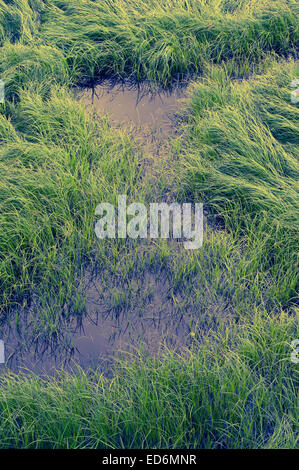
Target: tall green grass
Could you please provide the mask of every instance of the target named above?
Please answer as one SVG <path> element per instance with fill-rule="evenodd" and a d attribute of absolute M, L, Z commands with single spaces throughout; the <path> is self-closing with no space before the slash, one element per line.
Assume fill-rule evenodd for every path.
<path fill-rule="evenodd" d="M 0 0 L 0 46 L 2 46 L 5 41 L 9 41 L 13 43 L 20 41 L 25 43 L 29 43 L 33 41 L 40 25 L 40 16 L 44 6 L 44 2 L 41 0 Z"/>
<path fill-rule="evenodd" d="M 131 76 L 138 80 L 146 79 L 156 81 L 165 86 L 170 84 L 174 78 L 184 74 L 198 74 L 206 61 L 221 62 L 234 57 L 238 63 L 246 63 L 259 60 L 266 52 L 271 51 L 281 54 L 287 54 L 294 48 L 298 38 L 298 27 L 294 2 L 264 2 L 260 5 L 255 1 L 243 4 L 232 12 L 227 12 L 227 2 L 212 1 L 208 2 L 199 0 L 187 2 L 180 0 L 157 1 L 143 2 L 142 0 L 118 1 L 114 2 L 81 0 L 51 2 L 44 15 L 40 36 L 46 44 L 60 48 L 65 52 L 73 74 L 85 78 L 94 78 L 105 75 L 123 77 Z"/>
<path fill-rule="evenodd" d="M 274 63 L 266 73 L 241 82 L 231 81 L 223 68 L 213 68 L 194 88 L 191 95 L 190 114 L 182 130 L 184 141 L 180 159 L 183 169 L 179 190 L 194 198 L 203 197 L 209 207 L 222 218 L 227 229 L 245 237 L 244 241 L 250 248 L 252 265 L 256 273 L 271 273 L 279 289 L 272 295 L 285 304 L 295 299 L 298 283 L 298 181 L 299 169 L 298 160 L 299 144 L 298 127 L 299 109 L 290 100 L 290 83 L 298 74 L 298 68 L 294 61 Z"/>
<path fill-rule="evenodd" d="M 7 101 L 18 99 L 23 88 L 28 89 L 29 84 L 35 93 L 47 96 L 51 88 L 55 83 L 62 85 L 70 85 L 71 81 L 69 71 L 66 60 L 61 51 L 55 48 L 41 45 L 35 45 L 13 44 L 6 42 L 1 49 L 0 58 L 0 74 L 1 78 L 5 83 L 5 92 Z"/>
<path fill-rule="evenodd" d="M 296 365 L 290 362 L 290 342 L 298 337 L 297 312 L 294 307 L 297 283 L 298 219 L 298 108 L 290 102 L 290 81 L 298 76 L 294 62 L 275 62 L 278 55 L 294 54 L 299 33 L 294 1 L 176 0 L 127 1 L 53 0 L 0 0 L 0 77 L 6 84 L 6 103 L 0 106 L 0 315 L 22 306 L 25 313 L 34 294 L 38 299 L 38 317 L 48 325 L 45 335 L 59 335 L 59 317 L 83 312 L 79 287 L 86 265 L 94 267 L 108 291 L 118 286 L 119 297 L 130 307 L 134 280 L 142 291 L 143 275 L 151 270 L 158 276 L 163 269 L 167 274 L 170 296 L 183 314 L 188 308 L 201 328 L 190 351 L 178 356 L 171 352 L 156 358 L 130 357 L 119 362 L 110 381 L 97 372 L 62 373 L 58 379 L 8 374 L 0 377 L 0 447 L 46 448 L 71 447 L 262 448 L 296 447 Z M 173 142 L 174 153 L 151 186 L 142 180 L 140 150 L 126 132 L 110 124 L 106 116 L 95 118 L 68 90 L 74 83 L 92 81 L 104 76 L 150 81 L 166 87 L 181 75 L 203 73 L 200 82 L 194 86 L 178 137 Z M 189 254 L 160 243 L 139 249 L 137 243 L 96 243 L 94 232 L 94 208 L 102 200 L 114 202 L 118 194 L 128 194 L 136 201 L 151 199 L 159 190 L 158 198 L 170 193 L 187 201 L 204 199 L 211 220 L 222 223 L 222 229 L 208 230 L 201 251 Z M 260 66 L 269 70 L 244 81 L 231 80 Z M 271 68 L 261 60 L 269 53 L 276 57 Z"/>
<path fill-rule="evenodd" d="M 20 61 L 24 53 L 25 67 L 31 62 L 39 62 L 38 55 L 49 54 L 49 66 L 52 61 L 51 57 L 54 53 L 47 49 L 35 50 L 41 46 L 47 46 L 62 51 L 68 63 L 72 80 L 84 82 L 97 79 L 104 76 L 153 81 L 165 86 L 171 85 L 173 80 L 182 76 L 201 73 L 207 61 L 219 63 L 233 58 L 240 68 L 240 73 L 245 73 L 268 52 L 284 55 L 294 52 L 298 41 L 298 25 L 296 13 L 296 2 L 280 0 L 279 2 L 271 0 L 240 2 L 191 0 L 187 2 L 182 0 L 151 0 L 147 2 L 140 0 L 119 1 L 99 0 L 49 0 L 45 2 L 37 0 L 13 0 L 8 3 L 0 0 L 0 40 L 3 44 L 8 42 L 25 46 L 32 46 L 32 58 L 26 57 L 25 50 L 15 49 Z M 34 64 L 33 69 L 37 68 L 39 64 Z"/>
<path fill-rule="evenodd" d="M 282 315 L 277 319 L 262 317 L 261 312 L 252 312 L 252 321 L 245 326 L 228 330 L 225 335 L 205 344 L 195 342 L 193 350 L 180 357 L 168 351 L 163 358 L 130 357 L 117 364 L 113 380 L 106 380 L 99 371 L 89 375 L 81 369 L 74 376 L 63 372 L 59 378 L 47 380 L 34 376 L 24 377 L 11 374 L 0 378 L 0 448 L 45 448 L 295 448 L 298 442 L 296 433 L 297 409 L 295 365 L 290 362 L 290 341 L 296 333 L 295 321 Z"/>
<path fill-rule="evenodd" d="M 12 301 L 26 297 L 29 291 L 43 279 L 44 296 L 66 295 L 63 285 L 69 286 L 74 280 L 74 271 L 95 245 L 94 229 L 94 210 L 99 201 L 116 198 L 119 191 L 129 193 L 140 176 L 137 162 L 138 154 L 134 150 L 133 144 L 122 130 L 110 131 L 110 126 L 106 118 L 95 120 L 82 104 L 78 103 L 67 89 L 60 87 L 53 88 L 47 100 L 30 88 L 21 95 L 17 108 L 11 106 L 9 119 L 4 115 L 0 115 L 1 136 L 0 161 L 1 182 L 0 199 L 1 236 L 0 247 L 0 295 L 1 311 L 7 309 Z"/>

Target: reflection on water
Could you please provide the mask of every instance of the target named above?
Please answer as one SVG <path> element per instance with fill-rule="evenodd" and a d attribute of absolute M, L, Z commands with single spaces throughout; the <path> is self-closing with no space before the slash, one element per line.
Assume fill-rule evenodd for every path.
<path fill-rule="evenodd" d="M 190 344 L 190 330 L 192 323 L 192 317 L 188 310 L 183 310 L 180 304 L 180 297 L 172 298 L 166 277 L 161 276 L 157 279 L 155 275 L 147 273 L 141 283 L 138 278 L 130 284 L 130 295 L 126 298 L 126 289 L 118 291 L 116 287 L 107 293 L 103 292 L 98 278 L 86 277 L 85 282 L 85 296 L 86 302 L 85 311 L 82 315 L 62 320 L 54 335 L 42 336 L 36 306 L 31 308 L 30 312 L 20 312 L 17 318 L 11 318 L 10 322 L 5 322 L 0 328 L 0 333 L 5 342 L 6 354 L 6 367 L 14 371 L 26 369 L 40 373 L 54 374 L 56 368 L 70 369 L 75 363 L 86 369 L 101 366 L 105 369 L 111 363 L 111 359 L 121 351 L 126 352 L 132 352 L 141 347 L 147 353 L 154 354 L 158 352 L 162 345 L 175 350 L 182 350 Z"/>
<path fill-rule="evenodd" d="M 87 105 L 93 105 L 99 115 L 104 114 L 108 114 L 112 121 L 127 126 L 144 135 L 150 135 L 155 139 L 161 139 L 166 137 L 171 131 L 173 127 L 173 119 L 175 114 L 178 110 L 180 104 L 186 93 L 186 87 L 181 86 L 168 91 L 162 91 L 154 93 L 148 93 L 150 91 L 125 84 L 120 84 L 112 85 L 110 81 L 105 81 L 94 88 L 77 89 L 75 92 L 77 98 Z"/>

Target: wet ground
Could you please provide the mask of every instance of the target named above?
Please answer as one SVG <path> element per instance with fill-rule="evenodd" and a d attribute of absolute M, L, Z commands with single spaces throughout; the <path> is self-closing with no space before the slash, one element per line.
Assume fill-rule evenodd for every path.
<path fill-rule="evenodd" d="M 178 110 L 180 102 L 186 95 L 187 86 L 181 86 L 168 91 L 163 90 L 161 91 L 151 92 L 147 89 L 124 83 L 118 84 L 113 84 L 109 81 L 105 81 L 93 88 L 77 89 L 76 96 L 87 105 L 93 105 L 99 114 L 104 114 L 108 113 L 112 121 L 120 123 L 127 126 L 134 126 L 135 128 L 146 127 L 150 127 L 167 136 L 172 127 L 172 120 L 173 116 Z"/>
<path fill-rule="evenodd" d="M 69 369 L 76 363 L 85 368 L 95 367 L 99 364 L 104 368 L 109 366 L 112 357 L 120 351 L 133 351 L 141 347 L 150 354 L 158 352 L 163 345 L 176 350 L 182 350 L 192 342 L 194 324 L 191 313 L 184 305 L 184 300 L 178 296 L 174 300 L 170 294 L 170 286 L 165 275 L 157 277 L 148 273 L 140 284 L 140 279 L 132 280 L 130 287 L 130 295 L 126 295 L 126 289 L 118 291 L 117 285 L 108 295 L 104 295 L 98 278 L 87 273 L 83 281 L 84 287 L 83 301 L 85 305 L 83 313 L 69 318 L 61 316 L 60 324 L 55 326 L 52 331 L 50 326 L 41 324 L 45 321 L 39 314 L 40 308 L 38 298 L 34 301 L 31 307 L 17 312 L 0 325 L 0 338 L 4 340 L 6 365 L 0 365 L 0 370 L 7 368 L 17 372 L 21 369 L 50 374 L 55 373 L 55 369 L 63 367 Z M 186 88 L 175 89 L 171 92 L 162 92 L 153 94 L 125 84 L 112 86 L 108 81 L 91 89 L 80 89 L 75 91 L 76 97 L 89 106 L 94 106 L 98 114 L 108 114 L 113 122 L 126 127 L 152 144 L 151 151 L 155 152 L 166 141 L 173 129 L 173 120 L 185 95 Z"/>
<path fill-rule="evenodd" d="M 56 375 L 56 369 L 63 368 L 69 370 L 79 365 L 85 369 L 100 367 L 105 374 L 109 375 L 113 359 L 123 352 L 127 354 L 140 350 L 152 356 L 158 354 L 166 348 L 182 354 L 202 338 L 206 339 L 216 331 L 233 321 L 232 305 L 224 285 L 220 282 L 218 288 L 213 287 L 213 268 L 206 270 L 203 278 L 200 271 L 185 275 L 183 280 L 178 280 L 172 267 L 176 255 L 180 257 L 175 261 L 180 267 L 187 255 L 181 251 L 174 240 L 169 242 L 171 252 L 170 265 L 161 266 L 157 259 L 152 266 L 148 260 L 151 247 L 146 244 L 136 256 L 147 263 L 144 268 L 137 262 L 136 269 L 125 272 L 124 260 L 120 260 L 119 265 L 120 269 L 101 268 L 101 272 L 86 268 L 74 293 L 80 300 L 81 307 L 75 312 L 59 308 L 54 312 L 42 302 L 38 293 L 32 296 L 30 305 L 18 309 L 0 324 L 0 338 L 4 340 L 6 361 L 5 365 L 0 365 L 0 372 L 8 368 L 13 371 L 28 370 L 41 374 Z M 213 229 L 206 228 L 205 239 L 207 244 Z M 228 271 L 234 276 L 233 267 L 227 267 Z"/>
<path fill-rule="evenodd" d="M 83 296 L 85 300 L 85 307 L 81 315 L 70 317 L 62 317 L 54 335 L 51 332 L 50 321 L 39 315 L 39 302 L 36 298 L 29 309 L 21 310 L 0 325 L 0 332 L 5 344 L 6 365 L 2 365 L 2 369 L 8 368 L 14 371 L 28 370 L 43 374 L 54 374 L 57 367 L 69 370 L 77 364 L 86 369 L 100 366 L 104 372 L 110 369 L 112 359 L 122 352 L 135 352 L 141 349 L 146 353 L 153 355 L 166 348 L 180 352 L 191 346 L 198 325 L 193 318 L 194 306 L 188 304 L 179 292 L 174 295 L 166 273 L 148 273 L 131 278 L 128 286 L 123 284 L 121 288 L 117 281 L 108 288 L 99 282 L 99 277 L 87 273 L 83 282 L 85 289 Z M 217 310 L 208 314 L 211 322 L 217 321 Z M 49 328 L 45 329 L 46 320 Z"/>
<path fill-rule="evenodd" d="M 174 123 L 177 114 L 181 107 L 186 96 L 187 88 L 187 83 L 167 91 L 163 90 L 152 92 L 147 88 L 141 88 L 126 83 L 114 84 L 108 81 L 105 81 L 93 88 L 77 89 L 75 93 L 77 98 L 88 106 L 93 107 L 98 115 L 108 114 L 111 121 L 116 124 L 126 128 L 131 131 L 138 142 L 143 147 L 149 147 L 149 151 L 155 154 L 158 154 L 175 128 Z"/>

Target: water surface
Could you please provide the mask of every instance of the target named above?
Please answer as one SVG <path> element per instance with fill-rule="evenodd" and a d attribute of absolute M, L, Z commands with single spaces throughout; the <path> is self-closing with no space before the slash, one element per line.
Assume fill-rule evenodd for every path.
<path fill-rule="evenodd" d="M 112 84 L 108 81 L 106 81 L 92 88 L 76 89 L 76 97 L 88 106 L 92 105 L 99 115 L 108 114 L 112 122 L 120 124 L 124 127 L 133 129 L 137 132 L 145 134 L 150 134 L 157 139 L 166 139 L 174 128 L 173 123 L 174 118 L 186 96 L 187 86 L 181 86 L 167 91 L 163 90 L 154 92 L 125 83 L 119 84 Z"/>

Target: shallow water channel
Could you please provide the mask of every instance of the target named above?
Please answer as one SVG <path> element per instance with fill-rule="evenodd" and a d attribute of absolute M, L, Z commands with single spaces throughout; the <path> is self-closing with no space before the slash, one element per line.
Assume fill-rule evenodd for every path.
<path fill-rule="evenodd" d="M 78 364 L 86 369 L 100 365 L 109 369 L 111 358 L 120 351 L 132 352 L 140 347 L 151 354 L 159 351 L 162 343 L 172 349 L 182 349 L 190 343 L 190 336 L 192 317 L 180 304 L 180 298 L 173 300 L 169 294 L 169 285 L 166 276 L 147 273 L 142 280 L 137 278 L 130 280 L 131 292 L 129 305 L 116 307 L 113 295 L 103 295 L 100 279 L 88 273 L 83 281 L 85 306 L 82 314 L 62 319 L 56 335 L 45 336 L 41 334 L 42 329 L 41 322 L 38 317 L 39 303 L 38 298 L 29 309 L 21 311 L 0 323 L 0 339 L 4 340 L 5 352 L 5 364 L 0 364 L 0 372 L 9 369 L 13 371 L 27 370 L 39 373 L 54 374 L 57 368 L 69 368 Z M 151 136 L 156 143 L 167 139 L 173 128 L 173 119 L 185 94 L 185 88 L 178 88 L 170 92 L 150 94 L 128 85 L 118 84 L 113 86 L 107 81 L 91 89 L 79 89 L 75 91 L 76 97 L 88 107 L 92 105 L 99 115 L 108 114 L 112 122 Z"/>

